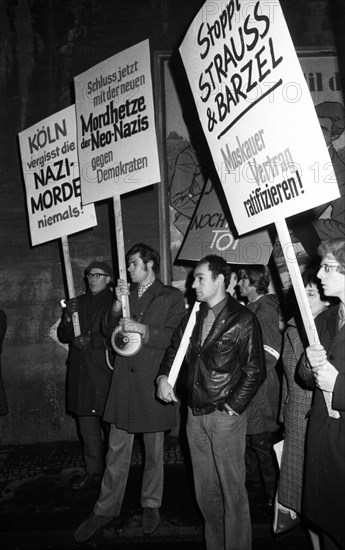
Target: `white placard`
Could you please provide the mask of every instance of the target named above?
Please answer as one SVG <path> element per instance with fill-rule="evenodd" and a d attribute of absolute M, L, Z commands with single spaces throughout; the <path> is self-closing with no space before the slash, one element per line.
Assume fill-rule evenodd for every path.
<path fill-rule="evenodd" d="M 82 207 L 76 136 L 76 128 L 75 107 L 72 105 L 19 133 L 19 140 L 26 194 L 28 215 L 32 245 L 36 245 L 78 232 L 97 225 L 95 210 L 93 204 Z"/>
<path fill-rule="evenodd" d="M 327 202 L 339 197 L 339 190 L 325 142 L 308 88 L 278 1 L 231 0 L 227 2 L 208 0 L 196 16 L 183 41 L 180 50 L 200 118 L 223 189 L 236 227 L 240 235 Z"/>
<path fill-rule="evenodd" d="M 87 204 L 139 189 L 160 181 L 159 161 L 155 126 L 149 42 L 146 40 L 111 57 L 74 78 L 76 101 L 78 145 L 79 159 L 81 170 L 82 203 Z"/>

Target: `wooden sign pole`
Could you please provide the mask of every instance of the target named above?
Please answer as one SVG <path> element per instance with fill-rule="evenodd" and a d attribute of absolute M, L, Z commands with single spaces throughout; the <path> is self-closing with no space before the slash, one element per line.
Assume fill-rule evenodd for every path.
<path fill-rule="evenodd" d="M 118 265 L 120 278 L 127 283 L 127 277 L 126 264 L 124 244 L 124 240 L 123 227 L 121 205 L 121 199 L 119 194 L 115 194 L 113 197 L 113 201 L 115 222 L 116 239 L 117 247 Z M 128 301 L 128 297 L 123 295 L 122 299 L 123 317 L 130 317 L 129 306 Z"/>
<path fill-rule="evenodd" d="M 319 342 L 319 337 L 317 332 L 304 286 L 302 276 L 298 264 L 295 252 L 295 250 L 291 241 L 290 234 L 285 219 L 275 222 L 275 224 L 280 242 L 295 294 L 298 305 L 300 310 L 303 323 L 308 339 L 310 345 L 315 344 Z"/>
<path fill-rule="evenodd" d="M 275 223 L 281 245 L 293 286 L 294 290 L 301 314 L 309 345 L 320 343 L 317 331 L 311 311 L 308 301 L 302 278 L 288 230 L 285 219 Z M 330 416 L 337 418 L 340 416 L 338 411 L 334 411 L 331 404 L 332 400 L 332 396 L 330 392 L 323 391 L 325 402 Z"/>
<path fill-rule="evenodd" d="M 65 269 L 68 291 L 69 298 L 75 298 L 75 291 L 74 287 L 73 276 L 69 251 L 68 236 L 62 236 L 61 238 L 63 253 Z M 72 319 L 73 324 L 74 334 L 77 338 L 81 333 L 79 321 L 79 317 L 77 312 L 73 312 Z"/>
<path fill-rule="evenodd" d="M 312 314 L 307 297 L 298 263 L 285 219 L 282 220 L 274 222 L 275 224 L 282 249 L 289 273 L 298 304 L 304 326 L 308 339 L 310 345 L 320 342 Z"/>
<path fill-rule="evenodd" d="M 170 372 L 168 376 L 168 382 L 172 387 L 174 386 L 185 356 L 189 343 L 190 339 L 196 320 L 196 314 L 200 307 L 200 302 L 195 302 L 192 310 L 181 341 L 172 365 Z"/>
<path fill-rule="evenodd" d="M 111 338 L 112 348 L 119 354 L 123 356 L 129 356 L 134 355 L 140 350 L 142 343 L 140 333 L 122 332 L 119 326 L 114 329 Z M 119 274 L 120 278 L 127 283 L 126 268 L 126 261 L 124 243 L 123 229 L 120 194 L 115 194 L 113 198 L 116 238 Z M 130 318 L 129 298 L 128 295 L 122 295 L 122 313 L 123 317 Z"/>

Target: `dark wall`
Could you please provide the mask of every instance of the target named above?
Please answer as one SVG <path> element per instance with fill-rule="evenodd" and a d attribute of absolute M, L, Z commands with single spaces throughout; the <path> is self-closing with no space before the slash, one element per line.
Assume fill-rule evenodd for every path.
<path fill-rule="evenodd" d="M 3 351 L 3 374 L 9 405 L 9 413 L 0 419 L 0 439 L 2 444 L 27 443 L 76 438 L 74 422 L 65 412 L 64 389 L 66 349 L 56 341 L 54 330 L 60 316 L 60 299 L 65 297 L 61 248 L 59 240 L 34 247 L 30 247 L 24 190 L 17 138 L 17 133 L 73 103 L 73 77 L 101 61 L 146 38 L 150 39 L 151 52 L 176 49 L 191 21 L 203 2 L 199 0 L 3 0 L 0 4 L 0 83 L 1 91 L 0 136 L 1 163 L 0 180 L 0 304 L 8 316 L 8 328 Z M 112 205 L 105 201 L 96 204 L 98 226 L 90 230 L 69 237 L 69 242 L 76 293 L 84 291 L 82 276 L 84 269 L 91 259 L 103 259 L 112 262 L 116 273 L 116 245 L 112 215 Z M 284 0 L 282 6 L 296 47 L 332 47 L 334 40 L 327 0 L 314 1 Z M 122 197 L 125 247 L 141 239 L 159 248 L 158 185 Z"/>

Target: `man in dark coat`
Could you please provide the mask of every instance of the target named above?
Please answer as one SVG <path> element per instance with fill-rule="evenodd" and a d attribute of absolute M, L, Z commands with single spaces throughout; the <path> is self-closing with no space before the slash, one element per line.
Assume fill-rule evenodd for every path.
<path fill-rule="evenodd" d="M 77 417 L 78 429 L 82 444 L 85 469 L 85 474 L 75 480 L 72 486 L 75 490 L 83 489 L 99 483 L 104 469 L 104 434 L 106 430 L 102 420 L 106 399 L 110 384 L 112 371 L 107 363 L 105 343 L 105 339 L 101 332 L 101 322 L 112 303 L 113 293 L 109 286 L 112 278 L 112 270 L 105 262 L 92 262 L 85 271 L 85 276 L 87 284 L 87 292 L 68 301 L 57 330 L 57 334 L 60 341 L 69 344 L 69 354 L 67 360 L 67 410 Z M 76 337 L 74 333 L 73 315 L 78 312 L 81 334 Z"/>
<path fill-rule="evenodd" d="M 181 292 L 173 287 L 164 285 L 157 277 L 159 266 L 159 254 L 148 245 L 140 243 L 131 248 L 126 255 L 128 271 L 133 282 L 130 286 L 122 279 L 117 280 L 116 299 L 105 321 L 105 332 L 110 338 L 116 326 L 120 325 L 123 332 L 131 337 L 131 333 L 141 336 L 141 347 L 136 354 L 128 356 L 116 355 L 112 380 L 104 416 L 105 420 L 111 423 L 105 473 L 103 477 L 100 493 L 92 514 L 81 524 L 74 534 L 76 541 L 80 542 L 88 539 L 101 527 L 105 525 L 120 514 L 130 466 L 134 434 L 139 433 L 143 434 L 145 449 L 145 456 L 141 495 L 141 503 L 143 510 L 143 530 L 146 535 L 152 534 L 159 522 L 159 508 L 161 504 L 163 489 L 163 468 L 164 432 L 174 427 L 176 421 L 174 408 L 159 401 L 155 395 L 155 381 L 163 355 L 170 342 L 172 334 L 185 312 L 184 298 Z M 126 316 L 123 306 L 130 311 L 130 316 Z"/>
<path fill-rule="evenodd" d="M 315 322 L 320 342 L 309 346 L 306 350 L 306 355 L 300 366 L 299 373 L 309 386 L 315 388 L 307 429 L 304 491 L 302 509 L 307 519 L 321 531 L 324 550 L 343 550 L 345 546 L 345 366 L 345 239 L 324 240 L 318 249 L 322 258 L 319 275 L 325 296 L 335 297 L 339 298 L 339 304 L 332 306 L 318 315 Z"/>
<path fill-rule="evenodd" d="M 277 479 L 277 466 L 273 451 L 274 435 L 278 428 L 278 410 L 280 394 L 280 384 L 276 367 L 277 362 L 280 356 L 282 338 L 279 325 L 280 313 L 279 301 L 276 295 L 269 293 L 270 277 L 267 266 L 257 265 L 242 268 L 238 275 L 238 285 L 240 295 L 248 300 L 246 307 L 255 314 L 261 326 L 266 363 L 267 377 L 247 408 L 247 442 L 246 457 L 247 481 L 253 481 L 262 480 L 265 491 L 267 505 L 272 506 L 276 489 Z"/>

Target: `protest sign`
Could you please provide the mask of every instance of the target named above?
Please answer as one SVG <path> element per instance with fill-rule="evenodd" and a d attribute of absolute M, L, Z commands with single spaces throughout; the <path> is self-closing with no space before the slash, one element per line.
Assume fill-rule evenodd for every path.
<path fill-rule="evenodd" d="M 76 139 L 76 131 L 75 110 L 74 106 L 70 106 L 19 133 L 19 140 L 26 194 L 31 240 L 33 246 L 70 234 L 84 230 L 97 224 L 94 205 L 82 206 Z"/>
<path fill-rule="evenodd" d="M 29 222 L 32 244 L 35 245 L 61 237 L 69 298 L 73 298 L 75 294 L 68 243 L 68 235 L 90 228 L 97 224 L 94 205 L 90 204 L 83 207 L 81 203 L 81 191 L 76 139 L 76 130 L 75 107 L 70 106 L 30 127 L 19 134 L 19 139 L 26 193 Z M 78 312 L 72 314 L 74 335 L 79 337 L 80 329 Z"/>
<path fill-rule="evenodd" d="M 180 51 L 203 128 L 237 230 L 240 235 L 325 203 L 339 197 L 338 185 L 306 82 L 278 1 L 266 2 L 247 0 L 231 0 L 227 2 L 207 0 L 193 21 L 180 47 Z"/>
<path fill-rule="evenodd" d="M 149 41 L 146 40 L 117 54 L 75 77 L 74 82 L 75 86 L 79 161 L 81 170 L 82 203 L 86 204 L 126 193 L 159 182 L 160 178 L 159 162 L 155 127 L 150 59 Z"/>
<path fill-rule="evenodd" d="M 236 238 L 230 230 L 228 222 L 217 195 L 215 189 L 208 184 L 209 191 L 206 196 L 204 189 L 199 203 L 194 214 L 184 241 L 178 255 L 178 260 L 199 260 L 209 254 L 216 254 L 222 256 L 228 263 L 235 264 L 260 264 L 267 265 L 272 251 L 272 244 L 267 230 L 256 231 L 252 233 Z"/>

